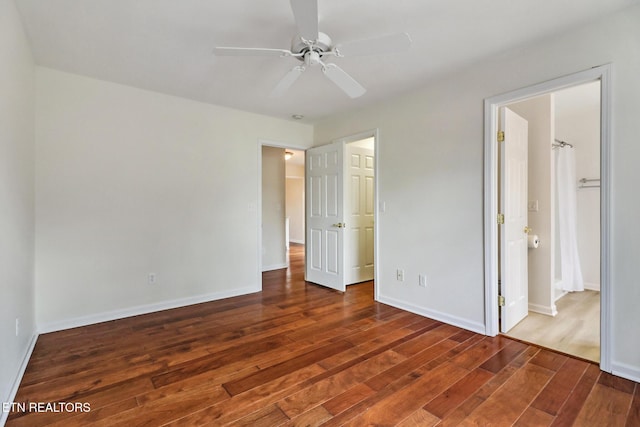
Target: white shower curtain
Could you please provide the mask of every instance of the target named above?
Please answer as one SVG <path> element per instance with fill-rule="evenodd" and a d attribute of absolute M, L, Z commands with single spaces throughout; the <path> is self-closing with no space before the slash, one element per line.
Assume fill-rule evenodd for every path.
<path fill-rule="evenodd" d="M 577 184 L 575 169 L 575 153 L 573 148 L 566 146 L 557 149 L 556 179 L 557 189 L 558 214 L 559 220 L 558 226 L 559 230 L 561 259 L 562 289 L 566 291 L 584 291 L 584 286 L 577 244 L 577 204 L 576 200 Z"/>

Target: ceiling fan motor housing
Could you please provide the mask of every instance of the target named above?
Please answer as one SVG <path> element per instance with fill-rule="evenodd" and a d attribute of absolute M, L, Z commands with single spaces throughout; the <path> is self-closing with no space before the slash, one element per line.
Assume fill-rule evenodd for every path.
<path fill-rule="evenodd" d="M 305 41 L 301 36 L 297 35 L 292 39 L 291 48 L 291 52 L 295 54 L 306 53 L 312 50 L 313 51 L 318 53 L 321 59 L 323 52 L 329 52 L 332 48 L 332 42 L 330 37 L 326 33 L 318 32 L 318 38 L 314 41 Z M 306 55 L 301 56 L 297 58 L 304 62 Z"/>

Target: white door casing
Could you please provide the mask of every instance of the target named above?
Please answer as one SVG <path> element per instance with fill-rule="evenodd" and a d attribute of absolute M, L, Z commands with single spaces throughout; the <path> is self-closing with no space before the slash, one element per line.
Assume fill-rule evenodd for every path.
<path fill-rule="evenodd" d="M 496 219 L 498 204 L 498 175 L 499 165 L 495 140 L 497 131 L 497 120 L 500 106 L 571 87 L 599 80 L 601 84 L 600 115 L 601 128 L 600 132 L 601 224 L 601 245 L 600 266 L 601 270 L 600 317 L 601 342 L 600 349 L 600 369 L 629 379 L 629 373 L 622 368 L 615 368 L 612 359 L 612 311 L 611 248 L 612 244 L 611 203 L 611 180 L 612 76 L 613 64 L 604 64 L 488 98 L 484 100 L 484 142 L 485 236 L 484 240 L 485 252 L 485 326 L 487 335 L 494 336 L 499 333 L 499 311 L 497 302 L 499 273 L 498 264 L 498 253 L 499 239 Z"/>
<path fill-rule="evenodd" d="M 345 240 L 345 281 L 347 285 L 374 279 L 374 211 L 375 207 L 374 196 L 375 187 L 374 182 L 375 158 L 373 149 L 363 147 L 359 147 L 354 144 L 346 144 L 345 214 L 346 223 Z"/>
<path fill-rule="evenodd" d="M 527 161 L 528 153 L 528 122 L 507 108 L 503 106 L 500 110 L 500 127 L 504 134 L 504 140 L 500 143 L 500 203 L 499 210 L 504 216 L 504 223 L 500 227 L 500 270 L 501 294 L 504 298 L 504 304 L 501 308 L 501 322 L 500 329 L 504 334 L 528 315 L 527 233 L 526 229 L 528 222 L 527 198 L 528 180 Z"/>
<path fill-rule="evenodd" d="M 343 159 L 344 143 L 334 143 L 324 146 L 308 149 L 306 153 L 306 252 L 305 272 L 306 280 L 315 283 L 341 291 L 345 292 L 344 269 L 344 254 L 343 181 Z"/>

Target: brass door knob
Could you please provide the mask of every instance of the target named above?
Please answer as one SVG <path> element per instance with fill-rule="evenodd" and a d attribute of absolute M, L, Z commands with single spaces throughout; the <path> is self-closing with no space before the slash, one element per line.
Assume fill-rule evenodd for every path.
<path fill-rule="evenodd" d="M 525 226 L 523 231 L 524 231 L 525 234 L 529 234 L 532 230 L 533 232 L 532 228 L 528 227 L 529 226 Z"/>
<path fill-rule="evenodd" d="M 337 223 L 332 225 L 334 227 L 341 228 L 345 228 L 346 226 L 346 224 L 342 223 Z"/>

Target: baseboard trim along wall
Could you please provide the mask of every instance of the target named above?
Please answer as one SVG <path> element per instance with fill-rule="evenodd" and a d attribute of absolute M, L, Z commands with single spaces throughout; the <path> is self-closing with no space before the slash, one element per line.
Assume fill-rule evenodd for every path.
<path fill-rule="evenodd" d="M 599 283 L 584 282 L 584 288 L 587 290 L 597 291 L 599 292 L 601 290 L 600 285 Z"/>
<path fill-rule="evenodd" d="M 542 305 L 530 303 L 528 305 L 528 310 L 532 312 L 538 313 L 550 316 L 556 316 L 558 312 L 556 306 L 554 305 L 550 307 Z"/>
<path fill-rule="evenodd" d="M 617 376 L 622 377 L 635 382 L 640 382 L 640 370 L 636 367 L 628 365 L 621 363 L 612 362 L 612 374 Z"/>
<path fill-rule="evenodd" d="M 124 309 L 111 311 L 85 316 L 58 321 L 38 323 L 38 331 L 40 334 L 64 330 L 109 321 L 171 309 L 233 297 L 243 295 L 259 292 L 262 290 L 260 285 L 257 286 L 247 287 L 226 291 L 172 300 L 151 304 L 132 307 Z"/>
<path fill-rule="evenodd" d="M 15 379 L 9 392 L 9 395 L 1 401 L 8 403 L 13 402 L 18 390 L 32 354 L 36 344 L 38 338 L 38 334 L 34 334 L 31 339 L 23 357 L 19 370 L 16 375 Z M 0 426 L 4 426 L 6 422 L 9 415 L 9 412 L 0 411 Z"/>
<path fill-rule="evenodd" d="M 285 264 L 278 264 L 267 266 L 263 266 L 262 268 L 262 272 L 271 271 L 275 270 L 288 268 L 288 264 L 284 263 Z"/>
<path fill-rule="evenodd" d="M 437 311 L 431 310 L 405 303 L 404 301 L 400 301 L 393 298 L 387 297 L 380 295 L 378 301 L 388 305 L 426 317 L 435 320 L 448 324 L 480 334 L 485 335 L 486 330 L 484 324 L 453 316 Z"/>

